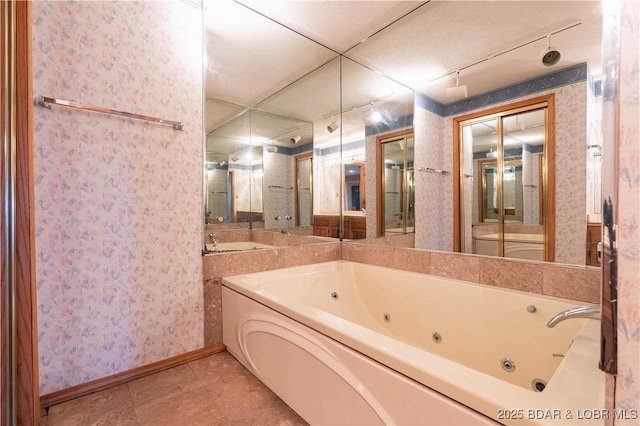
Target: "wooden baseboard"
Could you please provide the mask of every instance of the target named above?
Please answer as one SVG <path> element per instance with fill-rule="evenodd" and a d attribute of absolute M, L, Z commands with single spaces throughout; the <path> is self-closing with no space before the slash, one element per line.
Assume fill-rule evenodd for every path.
<path fill-rule="evenodd" d="M 71 387 L 40 396 L 40 407 L 45 408 L 95 392 L 102 390 L 167 369 L 199 359 L 216 353 L 223 352 L 227 348 L 222 344 L 217 344 L 200 349 L 126 371 Z"/>

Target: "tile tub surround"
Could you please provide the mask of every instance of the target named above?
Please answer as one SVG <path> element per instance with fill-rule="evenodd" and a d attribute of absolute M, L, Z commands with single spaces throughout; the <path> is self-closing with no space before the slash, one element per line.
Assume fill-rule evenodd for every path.
<path fill-rule="evenodd" d="M 286 228 L 292 235 L 283 234 L 280 229 L 264 230 L 252 230 L 252 241 L 275 246 L 297 246 L 310 244 L 325 243 L 328 241 L 320 237 L 312 236 L 312 227 L 297 227 L 293 228 Z"/>
<path fill-rule="evenodd" d="M 251 235 L 252 231 L 248 229 L 211 229 L 208 227 L 206 227 L 203 234 L 203 243 L 211 243 L 209 236 L 210 233 L 214 233 L 220 242 L 232 242 L 251 241 Z"/>
<path fill-rule="evenodd" d="M 415 233 L 409 233 L 405 234 L 392 235 L 381 237 L 372 238 L 368 238 L 364 240 L 358 240 L 358 242 L 369 244 L 387 246 L 398 247 L 413 248 L 415 244 Z"/>
<path fill-rule="evenodd" d="M 600 268 L 528 261 L 406 248 L 395 244 L 411 240 L 413 234 L 400 237 L 385 237 L 355 242 L 330 242 L 252 251 L 208 255 L 203 258 L 204 330 L 205 346 L 222 343 L 222 320 L 221 281 L 222 277 L 277 269 L 340 259 L 462 280 L 472 282 L 585 302 L 598 302 L 600 298 L 599 282 L 600 278 Z M 286 239 L 294 237 L 266 231 L 254 232 L 254 236 L 263 233 Z M 270 239 L 269 244 L 275 243 Z"/>
<path fill-rule="evenodd" d="M 369 264 L 440 276 L 489 285 L 592 303 L 600 301 L 600 268 L 539 262 L 432 251 L 373 245 L 353 242 L 342 243 L 342 259 Z"/>
<path fill-rule="evenodd" d="M 222 315 L 221 292 L 221 278 L 228 276 L 284 268 L 294 266 L 337 260 L 341 258 L 341 246 L 340 241 L 269 249 L 218 254 L 203 256 L 203 263 L 204 325 L 204 342 L 206 346 L 222 343 Z M 296 238 L 309 238 L 275 234 L 279 238 L 291 239 Z"/>

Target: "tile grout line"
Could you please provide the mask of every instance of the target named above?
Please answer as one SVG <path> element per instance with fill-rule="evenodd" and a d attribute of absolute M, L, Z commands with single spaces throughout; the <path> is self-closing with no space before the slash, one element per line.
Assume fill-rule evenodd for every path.
<path fill-rule="evenodd" d="M 131 392 L 130 385 L 131 381 L 130 381 L 126 383 L 128 396 L 132 407 L 136 422 L 136 425 L 140 426 L 140 421 L 133 399 Z"/>

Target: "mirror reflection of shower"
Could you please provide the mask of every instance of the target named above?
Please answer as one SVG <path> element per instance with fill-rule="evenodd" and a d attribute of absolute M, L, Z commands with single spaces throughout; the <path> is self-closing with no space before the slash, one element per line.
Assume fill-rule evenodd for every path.
<path fill-rule="evenodd" d="M 379 185 L 380 192 L 378 197 L 381 205 L 379 210 L 378 231 L 378 236 L 413 233 L 415 229 L 415 207 L 414 164 L 414 136 L 412 131 L 380 140 L 378 148 L 379 156 Z"/>
<path fill-rule="evenodd" d="M 470 119 L 461 123 L 461 167 L 464 177 L 461 182 L 461 233 L 461 252 L 504 257 L 523 258 L 533 260 L 545 260 L 546 233 L 545 212 L 545 189 L 547 182 L 544 163 L 547 153 L 546 108 L 535 104 L 530 109 L 521 108 L 495 115 Z"/>

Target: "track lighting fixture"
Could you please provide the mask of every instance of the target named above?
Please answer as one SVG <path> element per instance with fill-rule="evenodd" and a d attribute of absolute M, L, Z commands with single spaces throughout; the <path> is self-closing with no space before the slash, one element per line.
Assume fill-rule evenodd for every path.
<path fill-rule="evenodd" d="M 327 127 L 327 131 L 330 133 L 332 133 L 340 127 L 340 124 L 337 122 L 333 120 L 333 116 L 332 118 L 332 120 L 330 123 Z"/>
<path fill-rule="evenodd" d="M 491 145 L 490 150 L 485 156 L 487 158 L 497 158 L 498 156 L 498 152 L 493 150 L 493 145 L 492 147 Z"/>
<path fill-rule="evenodd" d="M 301 137 L 300 135 L 296 135 L 290 138 L 290 142 L 295 145 L 301 141 Z"/>
<path fill-rule="evenodd" d="M 328 133 L 332 133 L 340 127 L 340 126 L 337 122 L 333 121 L 327 126 Z"/>
<path fill-rule="evenodd" d="M 556 49 L 550 46 L 550 35 L 547 35 L 547 47 L 542 53 L 542 61 L 543 65 L 548 66 L 552 66 L 558 63 L 561 57 L 560 52 Z"/>
<path fill-rule="evenodd" d="M 371 121 L 374 123 L 378 123 L 382 120 L 382 116 L 380 112 L 376 109 L 374 109 L 374 105 L 372 101 L 371 105 L 371 109 L 370 113 Z"/>
<path fill-rule="evenodd" d="M 447 88 L 445 92 L 445 97 L 448 102 L 452 102 L 467 98 L 467 86 L 465 85 L 459 86 L 459 77 L 460 71 L 458 69 L 456 79 L 456 87 Z"/>

